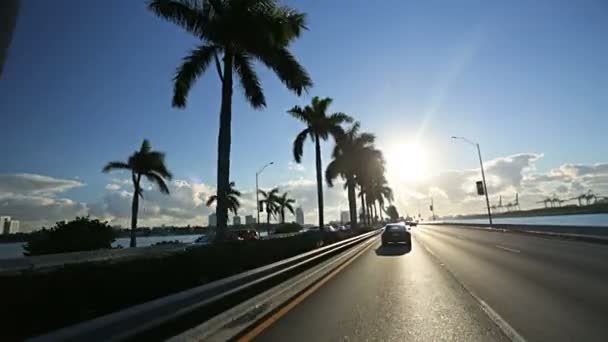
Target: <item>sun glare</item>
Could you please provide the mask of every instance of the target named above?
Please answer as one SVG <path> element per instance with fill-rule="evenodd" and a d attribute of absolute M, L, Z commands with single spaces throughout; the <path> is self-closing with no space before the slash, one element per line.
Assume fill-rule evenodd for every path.
<path fill-rule="evenodd" d="M 394 180 L 405 182 L 417 182 L 423 180 L 428 176 L 429 168 L 429 161 L 427 152 L 419 143 L 408 143 L 404 144 L 398 145 L 388 151 L 386 155 L 386 163 L 388 176 Z"/>

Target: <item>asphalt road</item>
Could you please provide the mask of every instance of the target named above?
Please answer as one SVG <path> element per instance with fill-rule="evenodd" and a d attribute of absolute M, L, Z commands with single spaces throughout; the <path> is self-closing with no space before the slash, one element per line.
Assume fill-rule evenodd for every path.
<path fill-rule="evenodd" d="M 414 229 L 413 249 L 398 247 L 381 248 L 379 242 L 289 312 L 274 322 L 255 339 L 259 341 L 497 341 L 509 340 L 503 331 L 530 341 L 608 341 L 608 246 L 459 227 L 422 226 Z"/>

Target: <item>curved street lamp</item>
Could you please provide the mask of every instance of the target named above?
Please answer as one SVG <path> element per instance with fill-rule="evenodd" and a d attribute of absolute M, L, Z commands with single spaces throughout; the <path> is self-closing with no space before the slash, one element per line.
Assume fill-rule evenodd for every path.
<path fill-rule="evenodd" d="M 256 205 L 257 219 L 256 224 L 259 224 L 260 218 L 260 213 L 258 187 L 258 178 L 260 174 L 264 171 L 264 169 L 271 165 L 275 164 L 274 163 L 272 160 L 271 162 L 267 163 L 256 172 Z"/>
<path fill-rule="evenodd" d="M 482 158 L 479 144 L 470 140 L 466 139 L 465 137 L 453 136 L 450 138 L 457 140 L 461 140 L 467 143 L 476 147 L 477 149 L 480 165 L 484 190 L 488 214 L 489 224 L 492 225 L 492 216 L 491 212 L 489 199 L 486 182 L 485 175 Z"/>

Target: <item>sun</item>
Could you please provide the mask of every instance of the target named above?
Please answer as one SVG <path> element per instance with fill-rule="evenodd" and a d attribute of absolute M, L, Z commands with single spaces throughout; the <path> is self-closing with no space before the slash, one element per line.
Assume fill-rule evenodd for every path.
<path fill-rule="evenodd" d="M 396 181 L 415 183 L 425 179 L 429 173 L 429 156 L 424 147 L 417 143 L 406 143 L 396 145 L 387 151 L 386 156 L 387 175 L 392 179 Z"/>

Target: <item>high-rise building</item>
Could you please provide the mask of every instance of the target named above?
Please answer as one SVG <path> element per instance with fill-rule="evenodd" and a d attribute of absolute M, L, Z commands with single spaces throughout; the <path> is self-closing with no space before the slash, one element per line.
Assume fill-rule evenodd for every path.
<path fill-rule="evenodd" d="M 10 225 L 11 217 L 9 216 L 0 216 L 0 230 L 2 233 L 3 234 L 9 234 L 10 232 Z"/>
<path fill-rule="evenodd" d="M 252 215 L 248 215 L 246 216 L 245 217 L 245 224 L 248 225 L 255 224 L 255 219 Z"/>
<path fill-rule="evenodd" d="M 241 217 L 237 215 L 236 214 L 233 218 L 233 225 L 241 225 Z"/>
<path fill-rule="evenodd" d="M 217 224 L 217 218 L 216 213 L 213 213 L 208 216 L 208 226 L 213 227 L 215 227 Z"/>
<path fill-rule="evenodd" d="M 9 234 L 12 234 L 19 233 L 20 223 L 18 220 L 11 220 L 10 223 L 9 230 Z"/>
<path fill-rule="evenodd" d="M 296 223 L 301 224 L 299 225 L 304 225 L 304 215 L 303 211 L 301 207 L 297 207 L 299 208 L 296 208 Z"/>
<path fill-rule="evenodd" d="M 341 211 L 340 216 L 340 220 L 342 224 L 345 224 L 349 222 L 350 220 L 350 215 L 349 211 Z"/>

